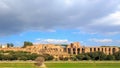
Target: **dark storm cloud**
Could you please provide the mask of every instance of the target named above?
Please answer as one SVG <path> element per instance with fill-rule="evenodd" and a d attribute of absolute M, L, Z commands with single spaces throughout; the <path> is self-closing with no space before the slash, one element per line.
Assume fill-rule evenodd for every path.
<path fill-rule="evenodd" d="M 118 6 L 119 4 L 119 0 L 111 0 L 107 1 L 103 0 L 0 0 L 0 35 L 6 35 L 18 33 L 29 30 L 41 30 L 39 31 L 47 30 L 45 31 L 60 29 L 68 29 L 70 28 L 79 29 L 83 31 L 90 31 L 88 30 L 95 32 L 97 31 L 102 33 L 101 31 L 105 29 L 101 29 L 98 27 L 100 27 L 104 24 L 100 25 L 97 24 L 93 26 L 89 25 L 90 24 L 94 23 L 93 21 L 97 19 L 99 19 L 117 11 Z M 119 29 L 119 27 L 115 28 L 113 27 L 115 26 L 110 26 L 114 28 L 113 30 L 113 31 L 109 30 L 108 31 L 109 32 L 113 32 L 115 29 Z M 107 27 L 104 28 L 110 27 L 106 25 L 108 24 L 105 24 Z M 107 32 L 107 30 L 105 31 Z M 95 29 L 97 30 L 94 30 Z"/>

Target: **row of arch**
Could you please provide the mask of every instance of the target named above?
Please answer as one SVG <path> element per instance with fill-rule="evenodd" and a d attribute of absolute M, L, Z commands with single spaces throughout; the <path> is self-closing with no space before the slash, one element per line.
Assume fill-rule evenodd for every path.
<path fill-rule="evenodd" d="M 67 50 L 65 50 L 69 53 L 67 54 L 78 54 L 82 53 L 91 52 L 99 51 L 103 52 L 107 54 L 112 54 L 116 52 L 116 49 L 114 48 L 108 48 L 110 47 L 106 48 L 101 48 L 103 47 L 99 48 L 67 48 Z"/>

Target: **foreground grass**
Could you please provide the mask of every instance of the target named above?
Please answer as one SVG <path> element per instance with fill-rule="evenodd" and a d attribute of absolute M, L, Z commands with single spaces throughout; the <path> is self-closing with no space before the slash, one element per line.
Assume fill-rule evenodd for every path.
<path fill-rule="evenodd" d="M 61 63 L 55 64 L 57 63 L 53 63 L 51 64 L 47 64 L 48 68 L 120 68 L 120 64 L 118 63 L 86 63 L 88 64 L 84 63 L 70 63 L 64 64 L 66 63 Z"/>
<path fill-rule="evenodd" d="M 65 62 L 55 62 L 51 61 L 53 62 L 47 62 L 45 63 L 47 67 L 48 68 L 120 68 L 120 61 L 96 61 L 98 62 L 94 61 L 85 61 L 75 62 L 71 61 L 67 62 L 69 61 Z M 35 66 L 33 62 L 0 62 L 0 68 L 38 68 L 40 67 Z"/>
<path fill-rule="evenodd" d="M 25 63 L 0 63 L 0 68 L 38 68 L 34 66 L 32 65 L 34 64 L 29 63 L 23 64 Z"/>

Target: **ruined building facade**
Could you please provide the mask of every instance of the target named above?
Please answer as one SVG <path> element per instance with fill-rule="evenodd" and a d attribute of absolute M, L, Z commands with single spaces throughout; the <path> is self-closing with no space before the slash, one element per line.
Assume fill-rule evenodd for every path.
<path fill-rule="evenodd" d="M 75 43 L 72 43 L 66 46 L 67 47 L 60 46 L 62 45 L 48 44 L 39 44 L 32 46 L 28 46 L 25 48 L 14 48 L 16 47 L 9 48 L 5 47 L 7 48 L 0 48 L 0 50 L 9 51 L 7 50 L 20 51 L 25 51 L 33 53 L 42 54 L 49 54 L 53 56 L 55 57 L 53 58 L 65 57 L 69 57 L 71 55 L 75 55 L 83 53 L 92 52 L 100 51 L 103 52 L 108 55 L 111 54 L 115 53 L 115 52 L 119 51 L 119 48 L 117 47 L 111 47 L 113 46 L 109 47 L 111 46 L 107 47 L 90 47 L 80 46 L 82 45 L 78 42 L 73 42 Z"/>
<path fill-rule="evenodd" d="M 106 46 L 101 47 L 103 46 L 99 47 L 89 47 L 81 46 L 79 42 L 74 42 L 76 43 L 72 43 L 65 48 L 67 49 L 65 49 L 68 54 L 76 54 L 76 55 L 81 53 L 94 52 L 99 51 L 104 53 L 108 55 L 115 53 L 115 52 L 119 51 L 119 48 L 118 47 Z"/>

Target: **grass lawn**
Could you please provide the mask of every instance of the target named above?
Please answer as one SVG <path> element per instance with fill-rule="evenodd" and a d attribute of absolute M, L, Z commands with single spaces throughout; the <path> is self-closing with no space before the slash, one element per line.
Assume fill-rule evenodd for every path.
<path fill-rule="evenodd" d="M 97 64 L 90 63 L 86 63 L 88 64 L 84 63 L 66 63 L 68 64 L 63 63 L 59 63 L 55 64 L 57 63 L 53 63 L 51 64 L 47 64 L 47 67 L 50 68 L 120 68 L 120 64 L 118 63 L 95 63 Z"/>
<path fill-rule="evenodd" d="M 109 62 L 101 61 L 94 62 L 92 61 L 88 61 L 74 62 L 70 61 L 68 62 L 47 62 L 45 63 L 47 67 L 48 68 L 120 68 L 120 62 L 114 61 L 107 61 Z M 14 63 L 8 62 L 0 62 L 0 68 L 40 68 L 36 66 L 35 67 L 34 63 L 28 62 L 21 62 L 23 63 L 19 62 L 12 62 Z"/>

